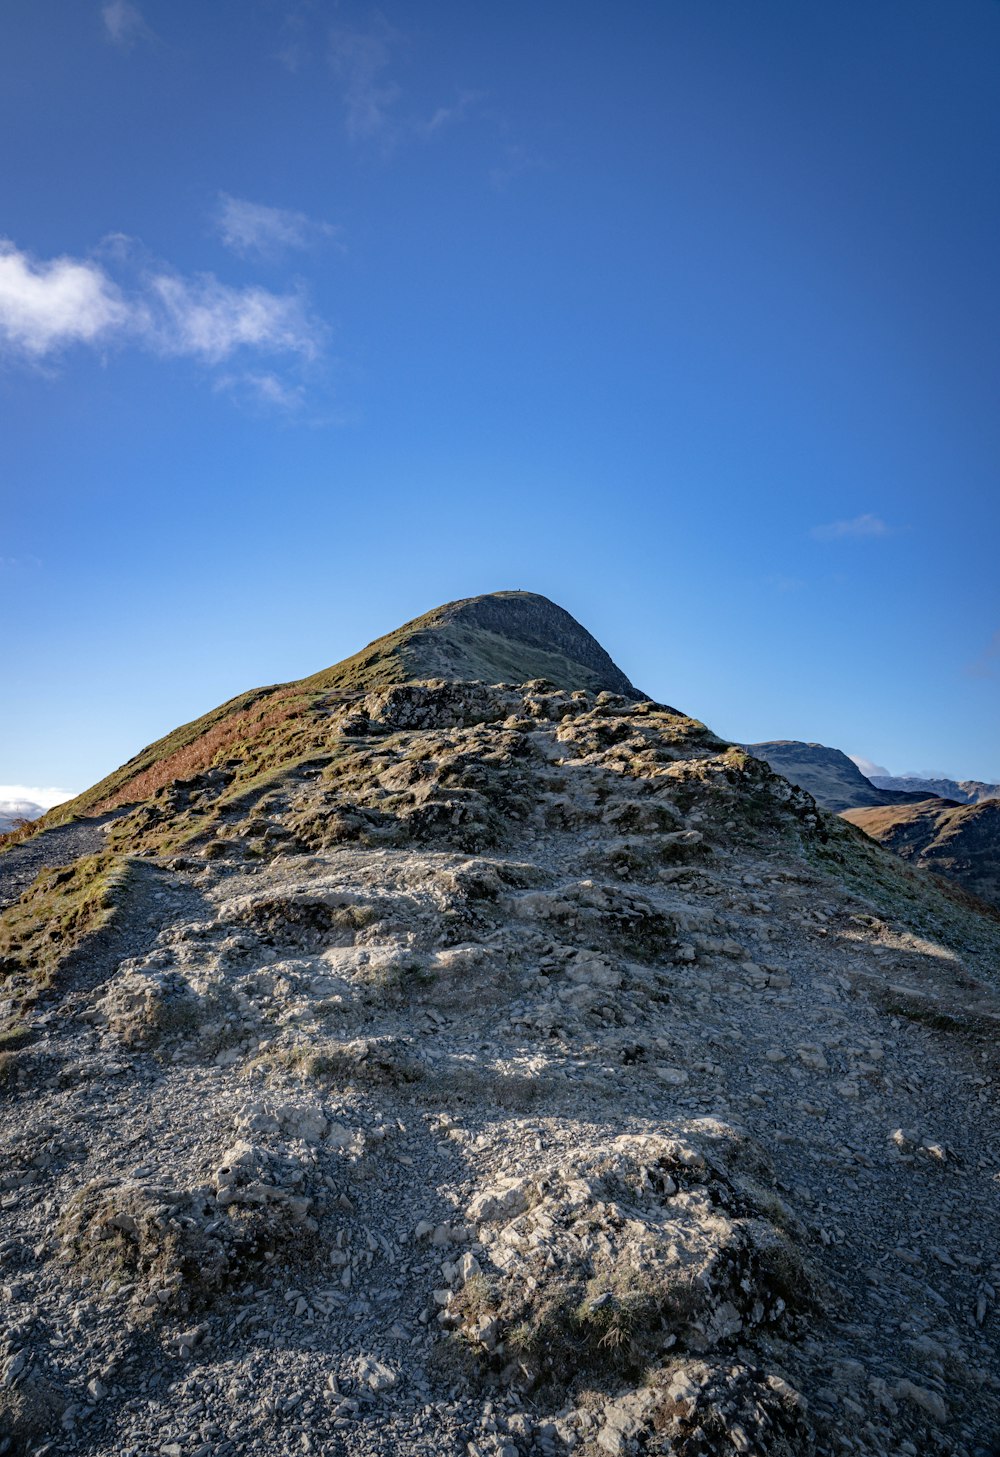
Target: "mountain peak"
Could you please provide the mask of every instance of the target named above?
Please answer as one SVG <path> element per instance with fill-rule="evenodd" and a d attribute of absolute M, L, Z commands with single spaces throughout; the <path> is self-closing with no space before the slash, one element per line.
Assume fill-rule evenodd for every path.
<path fill-rule="evenodd" d="M 391 683 L 430 678 L 516 683 L 544 677 L 560 688 L 613 692 L 637 701 L 645 696 L 633 685 L 600 644 L 570 613 L 539 593 L 506 590 L 453 601 L 428 612 L 369 644 L 359 653 L 303 681 L 305 686 L 329 690 L 348 687 L 368 689 Z"/>
<path fill-rule="evenodd" d="M 443 604 L 377 639 L 353 656 L 302 680 L 248 691 L 155 742 L 94 787 L 58 809 L 58 820 L 72 815 L 104 813 L 124 804 L 144 800 L 176 781 L 205 772 L 231 760 L 240 763 L 237 779 L 277 773 L 306 753 L 323 746 L 332 705 L 398 685 L 429 680 L 518 684 L 544 679 L 563 691 L 610 692 L 636 703 L 645 699 L 593 636 L 564 609 L 542 595 L 522 591 L 500 591 Z"/>

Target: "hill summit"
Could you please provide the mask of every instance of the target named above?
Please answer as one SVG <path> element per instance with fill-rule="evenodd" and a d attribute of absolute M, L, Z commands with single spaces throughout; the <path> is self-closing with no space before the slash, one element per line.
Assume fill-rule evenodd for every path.
<path fill-rule="evenodd" d="M 374 642 L 354 656 L 303 681 L 303 687 L 372 689 L 393 682 L 435 678 L 515 683 L 543 677 L 558 687 L 613 692 L 635 700 L 643 698 L 595 638 L 566 611 L 544 596 L 523 591 L 500 591 L 457 601 L 438 607 Z"/>
<path fill-rule="evenodd" d="M 609 691 L 636 702 L 644 698 L 594 637 L 567 612 L 544 596 L 522 591 L 502 591 L 455 601 L 432 610 L 377 639 L 355 655 L 301 680 L 250 690 L 154 742 L 106 778 L 47 817 L 48 825 L 82 814 L 101 814 L 152 795 L 174 782 L 229 762 L 236 785 L 285 768 L 323 741 L 326 721 L 332 707 L 375 690 L 412 681 L 444 680 L 520 683 L 541 678 L 560 688 L 592 692 Z"/>

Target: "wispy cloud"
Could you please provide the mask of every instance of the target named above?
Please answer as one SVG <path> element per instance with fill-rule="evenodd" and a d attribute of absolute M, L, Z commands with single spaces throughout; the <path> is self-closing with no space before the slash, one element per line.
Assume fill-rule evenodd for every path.
<path fill-rule="evenodd" d="M 520 144 L 510 143 L 504 145 L 501 159 L 489 170 L 490 182 L 497 191 L 504 192 L 513 181 L 523 174 L 546 165 L 541 160 Z"/>
<path fill-rule="evenodd" d="M 329 223 L 312 219 L 305 213 L 252 202 L 221 192 L 215 216 L 215 227 L 223 243 L 230 249 L 244 257 L 251 256 L 273 259 L 290 250 L 303 250 L 338 237 L 341 230 Z"/>
<path fill-rule="evenodd" d="M 137 6 L 126 0 L 110 0 L 102 6 L 101 14 L 107 37 L 114 44 L 123 49 L 129 49 L 139 41 L 153 38 L 153 33 L 148 26 Z"/>
<path fill-rule="evenodd" d="M 1000 629 L 992 635 L 989 642 L 976 659 L 966 665 L 963 671 L 966 676 L 982 679 L 1000 677 Z"/>
<path fill-rule="evenodd" d="M 242 348 L 259 351 L 297 353 L 308 359 L 317 357 L 320 331 L 308 316 L 300 296 L 293 294 L 277 294 L 260 287 L 233 288 L 207 273 L 191 280 L 171 273 L 150 277 L 148 296 L 139 304 L 134 317 L 141 337 L 164 353 L 195 356 L 213 364 L 221 363 Z"/>
<path fill-rule="evenodd" d="M 478 91 L 462 91 L 452 104 L 438 106 L 426 121 L 413 121 L 412 126 L 414 131 L 425 139 L 429 139 L 463 119 L 474 106 L 483 99 L 485 93 Z"/>
<path fill-rule="evenodd" d="M 816 540 L 827 541 L 846 539 L 872 539 L 885 537 L 891 534 L 891 528 L 880 518 L 872 514 L 866 513 L 853 518 L 840 520 L 814 527 L 809 534 Z"/>
<path fill-rule="evenodd" d="M 398 123 L 393 111 L 401 94 L 399 86 L 388 73 L 393 49 L 400 39 L 399 34 L 381 17 L 374 27 L 365 31 L 344 27 L 335 27 L 330 34 L 329 60 L 334 74 L 340 84 L 347 132 L 352 140 L 389 146 L 395 141 Z"/>
<path fill-rule="evenodd" d="M 0 354 L 23 362 L 48 363 L 76 344 L 101 348 L 130 343 L 162 355 L 188 356 L 210 365 L 222 364 L 240 352 L 295 355 L 310 361 L 320 353 L 324 328 L 310 315 L 302 293 L 277 293 L 258 286 L 232 287 L 208 273 L 188 278 L 165 268 L 146 268 L 127 288 L 114 279 L 104 264 L 93 259 L 61 258 L 39 262 L 7 240 L 0 240 Z M 122 262 L 123 250 L 111 250 Z"/>
<path fill-rule="evenodd" d="M 286 380 L 271 371 L 260 372 L 249 370 L 221 375 L 216 382 L 216 389 L 229 394 L 242 405 L 290 416 L 299 414 L 306 406 L 306 390 L 304 385 Z"/>
<path fill-rule="evenodd" d="M 0 555 L 0 572 L 37 571 L 42 565 L 41 559 L 31 553 L 17 556 Z"/>
<path fill-rule="evenodd" d="M 286 0 L 281 22 L 282 39 L 276 55 L 281 64 L 292 74 L 296 73 L 311 53 L 309 32 L 315 0 Z"/>
<path fill-rule="evenodd" d="M 776 592 L 785 593 L 795 592 L 803 589 L 807 585 L 804 579 L 778 573 L 780 574 L 772 574 L 765 578 L 765 583 Z"/>
<path fill-rule="evenodd" d="M 460 90 L 452 102 L 438 105 L 428 114 L 420 115 L 403 107 L 403 91 L 391 73 L 393 61 L 404 37 L 379 15 L 370 27 L 364 30 L 343 26 L 334 27 L 329 34 L 329 63 L 340 88 L 346 131 L 352 142 L 374 146 L 387 154 L 404 140 L 429 142 L 464 118 L 483 97 L 482 91 Z"/>

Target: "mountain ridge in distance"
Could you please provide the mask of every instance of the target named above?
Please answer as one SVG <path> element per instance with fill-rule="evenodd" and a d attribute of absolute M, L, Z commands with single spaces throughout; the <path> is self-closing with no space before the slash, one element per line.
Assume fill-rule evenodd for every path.
<path fill-rule="evenodd" d="M 993 796 L 966 803 L 932 793 L 935 784 L 961 791 L 964 786 L 954 781 L 929 781 L 881 776 L 877 781 L 867 779 L 851 758 L 839 751 L 822 745 L 797 741 L 774 741 L 745 746 L 789 780 L 813 795 L 818 803 L 849 821 L 889 850 L 921 868 L 950 879 L 991 906 L 1000 907 L 1000 801 Z M 970 789 L 993 788 L 968 781 Z"/>
<path fill-rule="evenodd" d="M 908 793 L 922 793 L 927 797 L 941 798 L 963 804 L 973 804 L 989 799 L 1000 797 L 1000 784 L 973 780 L 958 781 L 948 777 L 931 777 L 913 774 L 901 775 L 869 775 L 870 782 L 880 789 Z"/>
<path fill-rule="evenodd" d="M 744 748 L 750 753 L 766 761 L 774 770 L 809 792 L 823 807 L 838 813 L 849 808 L 910 802 L 928 797 L 924 794 L 876 787 L 862 772 L 850 757 L 841 750 L 817 743 L 789 740 L 779 740 L 744 744 Z"/>

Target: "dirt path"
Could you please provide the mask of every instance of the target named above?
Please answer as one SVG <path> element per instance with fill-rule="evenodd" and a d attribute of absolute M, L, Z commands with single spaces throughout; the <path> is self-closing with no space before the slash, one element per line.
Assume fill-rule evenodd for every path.
<path fill-rule="evenodd" d="M 114 817 L 113 813 L 101 817 L 54 827 L 40 832 L 28 840 L 0 854 L 0 910 L 16 901 L 43 867 L 69 864 L 84 855 L 96 853 L 105 847 L 103 829 Z"/>

